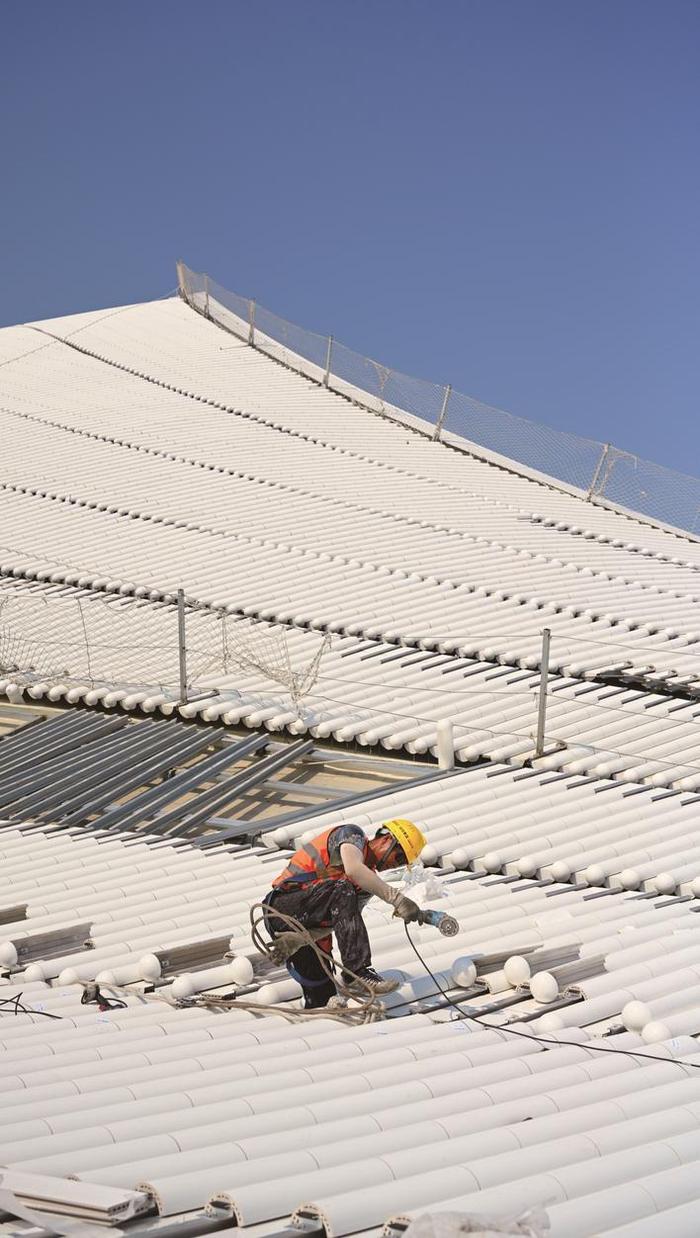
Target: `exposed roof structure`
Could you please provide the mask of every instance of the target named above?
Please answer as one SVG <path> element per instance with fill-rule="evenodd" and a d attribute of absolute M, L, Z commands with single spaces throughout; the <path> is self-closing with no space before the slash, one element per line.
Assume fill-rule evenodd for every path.
<path fill-rule="evenodd" d="M 700 629 L 695 614 L 700 552 L 696 538 L 592 502 L 571 488 L 454 438 L 434 442 L 416 417 L 384 415 L 329 389 L 288 351 L 275 360 L 177 298 L 0 330 L 0 689 L 7 713 L 0 712 L 0 1094 L 0 1235 L 61 1232 L 62 1212 L 86 1238 L 109 1224 L 136 1236 L 237 1226 L 257 1238 L 295 1227 L 332 1238 L 359 1233 L 399 1238 L 411 1218 L 436 1209 L 507 1216 L 544 1205 L 554 1238 L 696 1234 L 700 1151 L 700 726 Z M 417 956 L 402 927 L 376 899 L 366 911 L 377 967 L 401 978 L 380 1022 L 290 1021 L 299 986 L 253 950 L 248 914 L 299 841 L 336 821 L 355 821 L 369 832 L 390 815 L 414 817 L 429 835 L 422 872 L 395 875 L 423 905 L 447 908 L 462 925 L 456 940 L 416 928 Z M 534 750 L 543 627 L 552 631 L 544 752 Z M 330 774 L 333 752 L 364 763 L 362 779 Z M 454 725 L 455 768 L 440 747 L 445 721 Z M 241 1009 L 220 1008 L 233 989 Z M 109 1008 L 94 1004 L 96 982 Z"/>

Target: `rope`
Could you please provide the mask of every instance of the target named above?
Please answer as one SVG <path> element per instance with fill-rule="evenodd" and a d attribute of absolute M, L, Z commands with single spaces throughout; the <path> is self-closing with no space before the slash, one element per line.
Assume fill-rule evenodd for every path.
<path fill-rule="evenodd" d="M 315 1009 L 287 1008 L 241 1000 L 237 997 L 197 995 L 190 1004 L 215 1009 L 237 1009 L 259 1014 L 274 1014 L 285 1018 L 291 1022 L 301 1022 L 317 1018 L 329 1019 L 345 1024 L 355 1025 L 373 1022 L 385 1017 L 385 1010 L 371 986 L 364 978 L 345 967 L 338 973 L 332 956 L 318 945 L 317 939 L 328 936 L 328 928 L 308 928 L 294 917 L 258 902 L 250 910 L 251 938 L 258 951 L 276 965 L 280 965 L 300 948 L 308 947 L 313 950 L 325 975 L 335 985 L 337 996 L 328 1006 Z M 269 910 L 283 923 L 287 931 L 270 940 L 262 935 L 262 928 L 267 929 L 265 915 Z M 364 997 L 358 996 L 355 986 L 365 993 Z"/>

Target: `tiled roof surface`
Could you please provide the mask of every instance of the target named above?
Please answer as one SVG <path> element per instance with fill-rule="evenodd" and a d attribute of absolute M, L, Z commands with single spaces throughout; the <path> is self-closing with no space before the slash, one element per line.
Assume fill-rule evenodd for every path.
<path fill-rule="evenodd" d="M 16 1174 L 76 1178 L 78 1182 L 147 1193 L 165 1216 L 210 1207 L 237 1215 L 241 1225 L 268 1223 L 271 1234 L 305 1203 L 327 1219 L 329 1233 L 352 1233 L 434 1204 L 505 1212 L 546 1200 L 551 1208 L 554 1235 L 599 1232 L 697 1195 L 688 1166 L 700 1159 L 697 1113 L 700 1112 L 700 1055 L 693 1033 L 700 990 L 699 924 L 692 899 L 651 899 L 613 888 L 618 884 L 614 873 L 606 897 L 591 897 L 595 890 L 467 875 L 450 864 L 456 853 L 481 850 L 467 818 L 481 812 L 489 792 L 504 815 L 515 800 L 514 774 L 483 770 L 443 777 L 411 806 L 426 823 L 447 871 L 411 888 L 423 902 L 446 908 L 462 922 L 459 939 L 445 939 L 425 928 L 413 932 L 438 983 L 457 998 L 460 955 L 475 959 L 482 996 L 466 991 L 467 1011 L 485 1012 L 486 1026 L 418 1012 L 434 1005 L 435 983 L 423 972 L 397 922 L 381 904 L 367 910 L 377 965 L 402 976 L 402 987 L 386 1003 L 395 1015 L 412 1011 L 411 1016 L 349 1029 L 323 1020 L 294 1027 L 273 1016 L 173 1007 L 177 980 L 141 995 L 139 976 L 153 975 L 152 955 L 185 944 L 230 933 L 234 956 L 254 959 L 247 932 L 248 905 L 264 894 L 286 853 L 257 848 L 204 851 L 136 837 L 4 829 L 0 836 L 5 887 L 12 904 L 26 904 L 29 919 L 2 926 L 0 937 L 17 945 L 24 937 L 76 921 L 92 922 L 93 948 L 36 963 L 13 975 L 1 996 L 62 1017 L 4 1014 L 0 1027 L 3 1057 L 0 1159 L 11 1186 Z M 556 809 L 569 856 L 588 857 L 573 840 L 596 799 L 592 787 L 528 778 L 518 814 Z M 98 977 L 104 991 L 126 996 L 127 1008 L 104 1012 L 81 1004 L 79 982 Z M 353 815 L 367 827 L 405 806 L 401 797 L 363 804 Z M 676 797 L 662 799 L 656 809 L 656 835 L 672 846 Z M 289 997 L 294 982 L 258 974 L 259 998 L 263 1003 Z M 616 836 L 620 864 L 638 860 L 639 849 Z M 499 1025 L 553 1041 L 518 1039 Z M 325 822 L 322 814 L 293 829 L 317 829 Z M 135 986 L 129 991 L 109 990 L 110 979 Z M 653 1058 L 625 1056 L 620 1050 L 640 1050 Z"/>
<path fill-rule="evenodd" d="M 280 730 L 418 754 L 437 751 L 437 723 L 448 716 L 454 724 L 456 753 L 466 762 L 483 756 L 520 763 L 531 759 L 540 676 L 538 669 L 504 665 L 458 654 L 445 654 L 337 633 L 322 659 L 318 681 L 305 697 L 301 714 L 294 709 L 284 686 L 272 684 L 259 669 L 221 666 L 221 618 L 208 610 L 192 610 L 188 617 L 188 645 L 197 687 L 196 699 L 179 710 L 185 716 Z M 36 675 L 24 696 L 125 707 L 147 713 L 176 711 L 177 621 L 174 607 L 143 600 L 138 607 L 118 595 L 110 602 L 77 588 L 13 582 L 0 585 L 0 596 L 21 601 L 22 630 L 41 648 L 50 615 L 54 664 L 71 677 Z M 642 689 L 620 672 L 615 683 L 555 673 L 549 678 L 545 755 L 535 762 L 538 768 L 621 778 L 626 781 L 690 791 L 700 788 L 700 703 L 692 685 L 675 695 L 652 689 L 650 677 Z M 293 663 L 307 664 L 319 647 L 320 634 L 307 629 L 241 620 L 237 626 L 254 641 L 262 633 L 283 635 Z M 0 682 L 16 700 L 22 697 L 8 672 Z M 84 624 L 94 645 L 88 666 L 83 651 Z M 82 599 L 82 612 L 76 611 L 75 598 Z"/>
<path fill-rule="evenodd" d="M 700 779 L 693 701 L 700 692 L 695 608 L 700 558 L 697 543 L 615 513 L 399 428 L 265 357 L 172 300 L 0 331 L 0 422 L 6 447 L 0 484 L 0 565 L 6 574 L 162 599 L 182 586 L 191 602 L 286 625 L 299 650 L 314 649 L 308 631 L 328 630 L 337 637 L 307 716 L 313 732 L 420 752 L 435 747 L 435 725 L 449 705 L 462 755 L 531 756 L 532 717 L 543 626 L 553 631 L 551 668 L 567 678 L 551 684 L 552 735 L 571 750 L 546 757 L 551 766 L 605 774 L 627 770 L 630 778 L 691 789 Z M 281 694 L 238 675 L 234 683 L 251 697 L 202 703 L 199 712 L 258 719 L 261 712 L 281 726 L 295 722 Z M 127 652 L 95 678 L 148 690 L 140 699 L 153 703 L 161 677 Z M 664 689 L 657 700 L 591 688 L 581 698 L 579 680 L 605 680 L 612 672 L 619 684 Z M 444 656 L 444 663 L 386 661 L 403 648 Z M 490 664 L 534 673 L 514 682 L 488 680 Z M 145 634 L 174 619 L 144 609 L 138 618 Z M 231 681 L 218 672 L 203 681 L 225 692 Z"/>
<path fill-rule="evenodd" d="M 11 444 L 3 472 L 3 508 L 18 550 L 7 553 L 7 564 L 76 568 L 163 590 L 183 583 L 189 596 L 287 620 L 377 636 L 390 631 L 399 639 L 461 644 L 515 661 L 538 655 L 537 628 L 551 619 L 561 647 L 554 660 L 605 663 L 598 641 L 618 641 L 665 668 L 670 656 L 693 669 L 695 600 L 700 553 L 696 542 L 621 516 L 397 428 L 262 356 L 198 317 L 177 300 L 45 324 L 73 346 L 25 327 L 0 331 L 0 397 L 5 438 Z"/>
<path fill-rule="evenodd" d="M 698 542 L 583 501 L 569 492 L 429 440 L 351 404 L 227 335 L 174 299 L 0 331 L 0 602 L 22 607 L 24 645 L 0 685 L 12 699 L 50 699 L 156 715 L 163 713 L 424 754 L 435 750 L 437 722 L 453 720 L 458 758 L 490 763 L 284 823 L 251 842 L 200 846 L 150 835 L 0 820 L 0 1053 L 0 1185 L 21 1203 L 81 1217 L 86 1238 L 107 1219 L 137 1234 L 148 1211 L 192 1220 L 195 1232 L 228 1217 L 253 1238 L 268 1238 L 293 1223 L 328 1235 L 401 1233 L 407 1218 L 434 1208 L 508 1214 L 544 1203 L 554 1238 L 697 1233 L 700 1067 L 700 873 L 697 624 Z M 248 915 L 300 837 L 346 818 L 370 830 L 392 813 L 414 817 L 429 836 L 423 879 L 408 892 L 458 917 L 459 937 L 412 930 L 433 980 L 383 903 L 367 909 L 376 965 L 402 979 L 382 1022 L 350 1027 L 326 1018 L 288 1023 L 298 987 L 254 953 Z M 224 613 L 261 633 L 284 632 L 292 660 L 311 658 L 325 629 L 335 636 L 302 710 L 260 672 L 210 664 Z M 179 707 L 169 678 L 177 588 L 185 588 L 200 699 Z M 531 762 L 541 631 L 553 630 L 546 756 Z M 248 1006 L 232 1012 L 191 1004 L 202 990 L 225 992 L 238 985 Z M 94 980 L 127 1005 L 104 1011 L 79 999 Z M 53 669 L 22 676 L 30 650 L 55 649 Z M 81 662 L 80 631 L 93 631 L 91 665 Z M 29 1222 L 10 1221 L 4 1232 L 30 1234 Z M 251 1011 L 249 1003 L 278 1006 L 282 1016 Z"/>

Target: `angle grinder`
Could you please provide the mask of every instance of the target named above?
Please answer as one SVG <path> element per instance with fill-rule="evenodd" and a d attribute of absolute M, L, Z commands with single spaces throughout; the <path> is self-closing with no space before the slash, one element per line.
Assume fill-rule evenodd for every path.
<path fill-rule="evenodd" d="M 441 934 L 448 937 L 455 936 L 459 930 L 459 924 L 457 920 L 449 914 L 437 910 L 427 909 L 421 909 L 417 922 L 422 925 L 429 925 L 438 929 Z"/>

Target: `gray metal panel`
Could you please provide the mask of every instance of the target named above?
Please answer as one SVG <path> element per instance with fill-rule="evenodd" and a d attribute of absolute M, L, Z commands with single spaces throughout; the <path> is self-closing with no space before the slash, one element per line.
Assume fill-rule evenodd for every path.
<path fill-rule="evenodd" d="M 6 907 L 0 907 L 0 925 L 14 923 L 22 920 L 26 920 L 27 916 L 27 903 Z"/>
<path fill-rule="evenodd" d="M 0 743 L 0 777 L 5 770 L 31 758 L 33 754 L 39 754 L 43 751 L 48 751 L 62 743 L 73 743 L 83 727 L 86 720 L 79 716 L 73 717 L 69 715 L 33 726 L 26 731 L 23 729 L 17 736 L 11 735 Z M 94 715 L 90 715 L 88 720 L 94 725 Z"/>
<path fill-rule="evenodd" d="M 41 786 L 42 782 L 61 775 L 72 769 L 76 769 L 88 759 L 94 760 L 97 755 L 101 756 L 125 743 L 131 743 L 136 727 L 142 727 L 142 723 L 131 724 L 127 721 L 125 727 L 119 727 L 102 730 L 83 732 L 87 743 L 79 744 L 40 763 L 0 775 L 0 804 L 7 802 L 7 796 L 24 793 L 34 785 Z"/>
<path fill-rule="evenodd" d="M 43 737 L 38 737 L 39 741 L 32 750 L 27 751 L 13 763 L 9 763 L 0 768 L 0 786 L 5 785 L 9 779 L 21 782 L 32 777 L 37 772 L 41 773 L 47 766 L 56 762 L 62 757 L 70 758 L 72 754 L 121 729 L 128 725 L 128 719 L 119 717 L 94 720 L 90 728 L 83 728 L 79 734 L 71 733 L 54 740 L 44 746 Z"/>
<path fill-rule="evenodd" d="M 0 793 L 0 805 L 10 805 L 15 816 L 20 805 L 23 811 L 28 810 L 45 797 L 54 789 L 63 791 L 64 787 L 73 788 L 87 773 L 104 769 L 125 752 L 144 747 L 148 736 L 157 735 L 151 723 L 145 732 L 140 722 L 128 726 L 115 735 L 111 733 L 102 737 L 103 742 L 86 745 L 41 766 L 37 771 L 16 782 L 0 783 L 3 789 Z"/>
<path fill-rule="evenodd" d="M 188 816 L 181 825 L 174 824 L 183 816 L 183 807 L 186 812 L 188 806 L 180 806 L 164 817 L 156 821 L 151 828 L 159 833 L 166 832 L 170 835 L 177 835 L 205 822 L 218 810 L 224 807 L 227 802 L 264 781 L 275 771 L 284 767 L 313 748 L 313 740 L 299 740 L 292 744 L 281 752 L 262 759 L 253 769 L 237 775 L 198 798 L 197 811 Z"/>
<path fill-rule="evenodd" d="M 222 769 L 267 745 L 270 741 L 268 735 L 255 735 L 251 738 L 217 752 L 197 763 L 195 767 L 187 769 L 164 784 L 149 789 L 125 804 L 118 805 L 94 823 L 97 830 L 132 828 L 137 821 L 147 821 L 158 811 L 167 806 L 168 802 L 195 788 L 203 782 L 217 775 Z"/>
<path fill-rule="evenodd" d="M 52 732 L 57 733 L 68 723 L 74 723 L 74 716 L 66 713 L 48 719 L 38 716 L 32 717 L 22 726 L 0 738 L 0 756 L 4 760 L 5 754 L 19 750 L 28 742 L 32 742 L 33 735 L 39 727 L 46 733 Z M 4 716 L 7 707 L 3 703 L 0 709 L 0 713 Z"/>
<path fill-rule="evenodd" d="M 177 737 L 175 741 L 169 736 L 163 736 L 158 744 L 148 744 L 148 750 L 139 753 L 137 759 L 130 757 L 123 759 L 113 770 L 110 778 L 91 778 L 81 789 L 81 793 L 61 806 L 60 818 L 74 824 L 94 814 L 107 804 L 171 769 L 199 753 L 213 741 L 210 733 L 195 730 L 194 734 Z M 100 788 L 100 794 L 86 801 L 86 794 L 91 795 L 96 785 Z"/>
<path fill-rule="evenodd" d="M 450 778 L 469 771 L 462 769 L 442 771 L 435 767 L 431 772 L 416 779 L 409 779 L 400 783 L 395 782 L 381 789 L 372 788 L 359 792 L 351 792 L 336 799 L 315 807 L 309 806 L 276 816 L 263 822 L 252 821 L 231 823 L 220 830 L 217 834 L 191 840 L 193 846 L 204 849 L 244 835 L 261 835 L 298 820 L 310 818 L 340 807 L 346 808 L 352 804 L 358 805 L 413 788 L 417 788 L 440 779 Z M 224 824 L 213 817 L 210 824 Z M 489 763 L 484 761 L 478 763 L 479 767 Z"/>
<path fill-rule="evenodd" d="M 17 962 L 15 966 L 17 970 L 36 960 L 60 957 L 66 954 L 90 949 L 92 944 L 91 940 L 92 922 L 88 921 L 77 924 L 71 924 L 47 931 L 33 933 L 14 939 L 10 938 L 17 952 Z"/>

